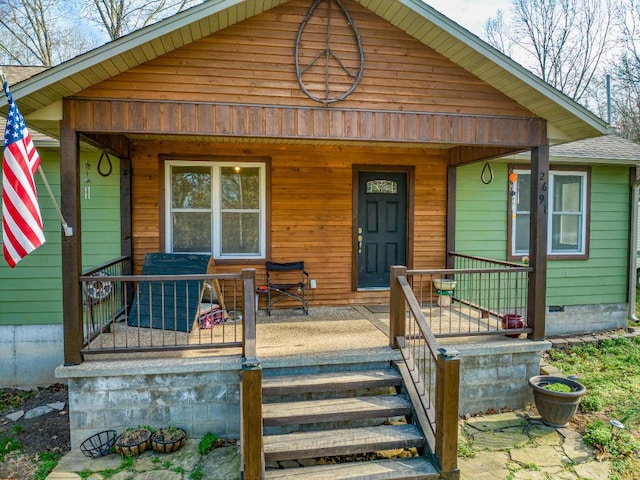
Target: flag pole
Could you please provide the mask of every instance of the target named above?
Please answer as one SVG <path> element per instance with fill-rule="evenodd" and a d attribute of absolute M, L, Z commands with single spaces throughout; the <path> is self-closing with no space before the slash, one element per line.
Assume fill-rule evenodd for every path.
<path fill-rule="evenodd" d="M 48 193 L 50 197 L 54 207 L 59 217 L 64 233 L 64 235 L 68 237 L 73 236 L 73 229 L 66 222 L 59 207 L 56 199 L 51 189 L 48 181 L 42 169 L 41 165 L 38 166 L 38 171 Z M 1 67 L 0 68 L 0 76 L 4 85 L 6 81 L 8 85 L 7 79 Z"/>
<path fill-rule="evenodd" d="M 64 233 L 64 235 L 68 237 L 73 236 L 73 229 L 66 222 L 58 205 L 54 195 L 51 189 L 47 179 L 43 171 L 41 166 L 39 166 L 38 171 L 52 201 L 54 207 L 59 217 Z"/>

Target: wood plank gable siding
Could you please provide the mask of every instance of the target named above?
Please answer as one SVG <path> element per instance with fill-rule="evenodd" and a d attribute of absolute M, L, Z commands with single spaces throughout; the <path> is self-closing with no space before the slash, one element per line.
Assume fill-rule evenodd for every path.
<path fill-rule="evenodd" d="M 295 75 L 294 48 L 298 28 L 311 2 L 294 0 L 162 56 L 82 91 L 74 98 L 95 99 L 96 104 L 74 103 L 74 129 L 85 131 L 117 131 L 229 135 L 244 135 L 310 138 L 367 139 L 410 142 L 423 141 L 497 145 L 533 145 L 538 139 L 529 136 L 533 114 L 513 100 L 353 1 L 345 1 L 361 36 L 365 54 L 365 67 L 362 81 L 347 99 L 325 108 L 307 97 L 300 89 Z M 332 41 L 347 42 L 341 49 L 340 43 L 331 44 L 336 50 L 348 54 L 352 33 L 342 25 L 331 30 Z M 317 32 L 304 37 L 306 44 L 321 51 L 325 47 L 323 33 Z M 346 75 L 331 69 L 330 80 L 345 81 Z M 325 75 L 318 73 L 315 80 L 323 83 Z M 119 103 L 100 102 L 109 99 Z"/>
<path fill-rule="evenodd" d="M 160 180 L 164 166 L 158 159 L 161 155 L 191 156 L 207 159 L 213 155 L 238 156 L 239 162 L 267 156 L 271 158 L 271 184 L 266 186 L 272 209 L 267 214 L 270 224 L 269 259 L 276 261 L 304 260 L 306 268 L 319 285 L 313 292 L 312 305 L 342 305 L 384 301 L 389 292 L 351 292 L 352 247 L 352 165 L 416 166 L 413 205 L 413 263 L 422 268 L 445 266 L 446 189 L 446 150 L 387 148 L 237 144 L 203 144 L 142 141 L 133 141 L 132 146 L 133 180 L 133 238 L 134 264 L 140 268 L 147 252 L 164 251 L 161 229 L 162 193 Z M 217 271 L 222 272 L 237 271 L 244 267 L 257 268 L 257 283 L 264 283 L 264 260 L 257 262 L 234 261 L 230 264 L 217 259 Z"/>

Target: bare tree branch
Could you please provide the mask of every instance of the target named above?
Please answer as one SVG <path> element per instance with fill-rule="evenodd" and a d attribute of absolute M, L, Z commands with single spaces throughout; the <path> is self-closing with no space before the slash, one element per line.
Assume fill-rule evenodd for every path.
<path fill-rule="evenodd" d="M 611 0 L 512 0 L 511 22 L 507 24 L 502 17 L 502 11 L 485 23 L 485 32 L 488 42 L 505 53 L 522 60 L 525 66 L 549 83 L 576 101 L 586 101 L 585 95 L 589 93 L 589 85 L 601 69 L 606 56 L 615 43 L 615 39 L 611 32 L 613 21 L 611 10 Z"/>
<path fill-rule="evenodd" d="M 619 134 L 628 139 L 640 143 L 640 0 L 626 0 L 619 5 L 616 17 L 621 33 L 621 38 L 623 46 L 623 51 L 615 65 L 615 72 L 612 104 L 615 112 L 616 124 Z"/>
<path fill-rule="evenodd" d="M 81 0 L 83 17 L 100 28 L 105 30 L 110 39 L 114 40 L 124 35 L 181 11 L 188 7 L 199 3 L 203 0 Z"/>
<path fill-rule="evenodd" d="M 0 0 L 0 59 L 6 63 L 22 65 L 43 65 L 50 66 L 70 58 L 87 49 L 90 44 L 90 38 L 75 26 L 65 22 L 66 12 L 62 11 L 58 2 L 54 0 Z"/>

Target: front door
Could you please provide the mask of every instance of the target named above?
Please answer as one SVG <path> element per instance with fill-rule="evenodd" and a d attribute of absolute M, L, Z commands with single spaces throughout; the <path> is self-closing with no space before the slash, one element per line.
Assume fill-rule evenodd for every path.
<path fill-rule="evenodd" d="M 357 289 L 389 288 L 390 265 L 406 265 L 407 237 L 407 174 L 403 172 L 380 172 L 359 171 L 358 176 L 357 215 L 355 233 L 355 258 L 357 258 Z"/>

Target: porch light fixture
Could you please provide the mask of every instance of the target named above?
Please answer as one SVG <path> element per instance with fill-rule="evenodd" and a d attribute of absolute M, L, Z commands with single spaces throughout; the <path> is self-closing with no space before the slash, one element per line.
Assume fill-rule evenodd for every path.
<path fill-rule="evenodd" d="M 234 169 L 234 170 L 236 173 L 236 174 L 240 173 L 241 169 L 239 166 L 235 166 Z"/>

